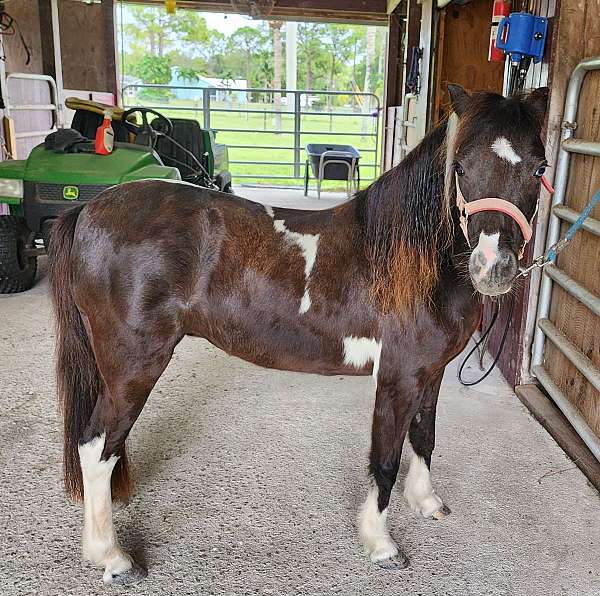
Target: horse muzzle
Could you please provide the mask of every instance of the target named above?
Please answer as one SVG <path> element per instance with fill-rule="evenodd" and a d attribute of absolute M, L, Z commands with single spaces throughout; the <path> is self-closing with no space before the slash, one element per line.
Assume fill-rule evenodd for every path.
<path fill-rule="evenodd" d="M 501 249 L 498 244 L 499 234 L 487 235 L 482 231 L 478 245 L 474 248 L 469 261 L 469 272 L 474 288 L 483 295 L 494 296 L 506 293 L 511 289 L 513 281 L 518 273 L 518 261 L 514 252 L 508 249 Z"/>

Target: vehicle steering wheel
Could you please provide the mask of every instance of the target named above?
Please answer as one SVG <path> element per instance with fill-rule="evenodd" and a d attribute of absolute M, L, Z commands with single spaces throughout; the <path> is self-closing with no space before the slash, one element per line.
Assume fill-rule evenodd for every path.
<path fill-rule="evenodd" d="M 147 114 L 153 114 L 161 123 L 160 132 L 171 137 L 173 130 L 173 124 L 167 117 L 152 109 L 143 107 L 134 107 L 123 112 L 122 116 L 122 120 L 125 124 L 129 116 L 135 113 L 140 113 L 142 124 L 137 126 L 136 137 L 136 144 L 150 146 L 154 149 L 158 135 L 158 131 L 149 124 Z"/>

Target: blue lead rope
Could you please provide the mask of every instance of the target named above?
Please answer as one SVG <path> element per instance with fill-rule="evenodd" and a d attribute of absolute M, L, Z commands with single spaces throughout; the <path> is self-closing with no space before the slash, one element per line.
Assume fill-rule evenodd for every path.
<path fill-rule="evenodd" d="M 577 219 L 569 228 L 564 237 L 552 246 L 542 255 L 534 259 L 530 266 L 520 271 L 517 277 L 521 276 L 526 277 L 530 271 L 536 268 L 541 268 L 550 263 L 555 263 L 558 255 L 572 240 L 578 230 L 581 228 L 593 209 L 600 201 L 600 188 L 593 196 Z"/>
<path fill-rule="evenodd" d="M 584 222 L 590 214 L 593 209 L 600 201 L 600 188 L 593 196 L 580 215 L 574 223 L 569 228 L 564 238 L 549 249 L 546 254 L 544 261 L 555 263 L 558 253 L 570 242 L 571 242 L 576 232 L 583 226 Z"/>

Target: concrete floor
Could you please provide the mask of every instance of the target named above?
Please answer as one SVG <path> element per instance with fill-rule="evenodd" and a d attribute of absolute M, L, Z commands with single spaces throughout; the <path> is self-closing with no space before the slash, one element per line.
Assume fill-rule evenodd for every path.
<path fill-rule="evenodd" d="M 235 188 L 236 193 L 253 201 L 266 204 L 277 207 L 283 207 L 295 209 L 310 209 L 314 210 L 331 208 L 347 200 L 347 194 L 339 192 L 322 192 L 319 199 L 315 190 L 310 189 L 308 194 L 305 198 L 303 190 L 289 189 L 284 190 L 282 189 L 263 187 L 247 187 L 241 186 Z"/>
<path fill-rule="evenodd" d="M 433 482 L 453 513 L 441 522 L 417 518 L 402 500 L 400 487 L 393 493 L 390 519 L 392 532 L 412 561 L 410 568 L 399 573 L 374 568 L 361 553 L 354 520 L 366 488 L 366 466 L 374 393 L 371 378 L 326 377 L 267 371 L 226 356 L 202 340 L 186 339 L 181 343 L 132 432 L 130 450 L 139 485 L 131 504 L 114 515 L 122 542 L 149 570 L 148 579 L 127 591 L 134 595 L 208 594 L 231 595 L 493 595 L 596 596 L 600 594 L 600 498 L 582 474 L 532 418 L 496 372 L 476 388 L 464 389 L 455 382 L 455 365 L 449 366 L 439 404 L 437 448 L 433 460 Z M 80 560 L 81 508 L 65 500 L 61 486 L 61 449 L 52 370 L 53 333 L 42 258 L 39 281 L 28 293 L 0 297 L 0 303 L 0 595 L 88 595 L 123 592 L 117 588 L 102 588 L 101 572 Z M 400 475 L 407 473 L 406 453 Z"/>

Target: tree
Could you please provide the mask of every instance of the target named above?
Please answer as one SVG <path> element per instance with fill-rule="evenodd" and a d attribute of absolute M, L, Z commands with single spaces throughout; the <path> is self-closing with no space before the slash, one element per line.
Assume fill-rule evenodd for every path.
<path fill-rule="evenodd" d="M 299 23 L 298 28 L 299 56 L 300 70 L 301 76 L 305 74 L 304 88 L 308 90 L 313 90 L 315 83 L 315 73 L 323 71 L 324 54 L 322 41 L 325 35 L 325 28 L 328 26 L 317 23 Z"/>
<path fill-rule="evenodd" d="M 182 67 L 178 67 L 177 70 L 180 79 L 187 83 L 193 83 L 198 82 L 200 78 L 199 73 L 195 69 L 191 68 Z"/>
<path fill-rule="evenodd" d="M 147 84 L 168 84 L 171 80 L 171 62 L 169 58 L 165 57 L 146 55 L 140 61 L 137 67 L 137 74 L 142 81 Z M 146 88 L 140 94 L 140 96 L 159 98 L 165 98 L 169 96 L 168 90 L 152 88 Z"/>
<path fill-rule="evenodd" d="M 274 64 L 273 87 L 275 89 L 281 89 L 282 83 L 282 49 L 281 30 L 283 23 L 282 21 L 269 21 L 269 26 L 272 30 L 273 34 L 273 48 Z M 281 129 L 281 93 L 275 92 L 274 95 L 274 105 L 276 113 L 275 118 L 275 127 L 279 132 Z"/>
<path fill-rule="evenodd" d="M 238 75 L 243 77 L 251 84 L 253 65 L 253 59 L 263 48 L 266 41 L 264 32 L 258 29 L 248 26 L 244 26 L 236 30 L 231 36 L 228 41 L 229 62 L 233 61 L 238 63 L 233 67 L 237 66 Z"/>
<path fill-rule="evenodd" d="M 207 45 L 210 38 L 209 31 L 204 18 L 194 11 L 179 11 L 172 15 L 166 13 L 162 7 L 152 7 L 132 6 L 127 9 L 134 22 L 125 25 L 124 30 L 132 49 L 141 48 L 148 54 L 155 56 L 163 57 L 170 51 L 180 44 L 186 44 L 188 50 L 199 55 L 201 49 Z"/>
<path fill-rule="evenodd" d="M 329 52 L 330 63 L 327 87 L 328 91 L 336 91 L 335 79 L 343 64 L 344 58 L 349 55 L 352 41 L 352 33 L 348 26 L 337 24 L 332 24 L 327 27 L 327 35 L 325 42 Z M 332 96 L 328 95 L 328 107 L 331 108 L 332 102 Z"/>

